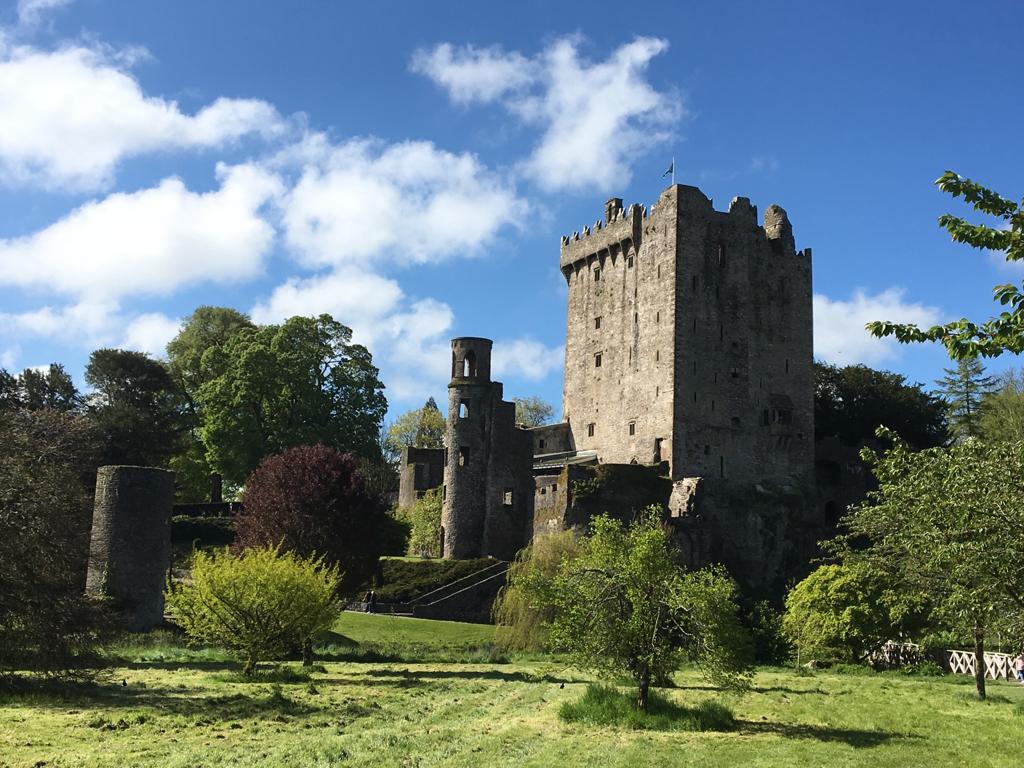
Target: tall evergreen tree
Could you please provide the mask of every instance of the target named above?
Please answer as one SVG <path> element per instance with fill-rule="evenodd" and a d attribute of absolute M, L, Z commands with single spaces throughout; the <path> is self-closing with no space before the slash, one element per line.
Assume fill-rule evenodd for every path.
<path fill-rule="evenodd" d="M 955 439 L 960 440 L 981 434 L 981 405 L 983 397 L 996 387 L 996 381 L 993 377 L 984 375 L 984 365 L 977 359 L 958 359 L 957 367 L 944 369 L 946 376 L 936 381 L 940 392 L 948 407 L 950 428 Z"/>

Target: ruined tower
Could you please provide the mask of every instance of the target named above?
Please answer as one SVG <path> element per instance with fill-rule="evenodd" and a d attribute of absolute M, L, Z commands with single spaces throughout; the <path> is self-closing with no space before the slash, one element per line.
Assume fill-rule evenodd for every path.
<path fill-rule="evenodd" d="M 444 557 L 455 558 L 491 556 L 509 560 L 528 542 L 532 524 L 534 484 L 531 470 L 533 439 L 529 431 L 515 427 L 515 404 L 502 400 L 502 385 L 490 379 L 492 341 L 484 338 L 463 337 L 452 340 L 452 378 L 449 386 L 442 519 Z"/>
<path fill-rule="evenodd" d="M 608 200 L 603 221 L 561 240 L 560 267 L 569 288 L 563 407 L 577 450 L 596 450 L 600 463 L 653 463 L 668 461 L 673 480 L 697 477 L 741 483 L 809 481 L 813 473 L 813 416 L 811 251 L 796 251 L 791 225 L 784 209 L 770 205 L 760 226 L 756 209 L 747 198 L 734 198 L 727 213 L 714 210 L 711 201 L 694 186 L 674 185 L 665 190 L 649 211 L 637 204 L 624 211 L 620 199 Z"/>

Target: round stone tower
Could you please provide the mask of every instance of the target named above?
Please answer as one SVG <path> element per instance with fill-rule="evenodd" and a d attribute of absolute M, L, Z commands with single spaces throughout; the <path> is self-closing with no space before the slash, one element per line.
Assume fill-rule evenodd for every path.
<path fill-rule="evenodd" d="M 154 468 L 131 466 L 104 466 L 98 468 L 86 590 L 88 594 L 110 598 L 125 612 L 129 629 L 133 631 L 148 631 L 163 621 L 165 584 L 170 564 L 170 524 L 174 493 L 174 472 Z"/>
<path fill-rule="evenodd" d="M 478 556 L 482 545 L 487 506 L 485 490 L 491 437 L 492 390 L 490 376 L 492 341 L 484 338 L 460 337 L 452 340 L 452 378 L 448 388 L 449 394 L 446 436 L 447 452 L 445 470 L 444 500 L 442 509 L 443 553 L 445 558 L 468 558 Z"/>

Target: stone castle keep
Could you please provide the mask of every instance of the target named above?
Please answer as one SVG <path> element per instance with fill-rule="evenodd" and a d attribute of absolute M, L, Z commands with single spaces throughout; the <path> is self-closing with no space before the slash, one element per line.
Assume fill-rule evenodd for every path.
<path fill-rule="evenodd" d="M 628 514 L 651 502 L 663 504 L 691 564 L 723 561 L 741 581 L 758 586 L 775 582 L 813 547 L 817 504 L 814 497 L 811 250 L 797 251 L 786 211 L 769 205 L 762 224 L 748 198 L 735 198 L 722 213 L 694 186 L 672 185 L 649 210 L 636 203 L 625 210 L 619 198 L 606 202 L 603 220 L 561 240 L 560 268 L 568 287 L 562 423 L 531 429 L 517 427 L 512 403 L 502 401 L 502 384 L 490 380 L 490 340 L 454 338 L 445 451 L 410 449 L 403 455 L 401 502 L 407 505 L 428 488 L 443 485 L 444 556 L 458 558 L 485 555 L 508 559 L 537 532 L 583 526 L 592 513 Z"/>

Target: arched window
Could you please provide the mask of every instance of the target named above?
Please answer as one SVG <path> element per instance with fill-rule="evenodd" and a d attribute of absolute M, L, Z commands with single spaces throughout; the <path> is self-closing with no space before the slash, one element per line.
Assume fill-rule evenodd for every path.
<path fill-rule="evenodd" d="M 463 376 L 467 378 L 474 378 L 477 374 L 476 357 L 474 351 L 468 351 L 465 356 L 463 363 Z"/>

